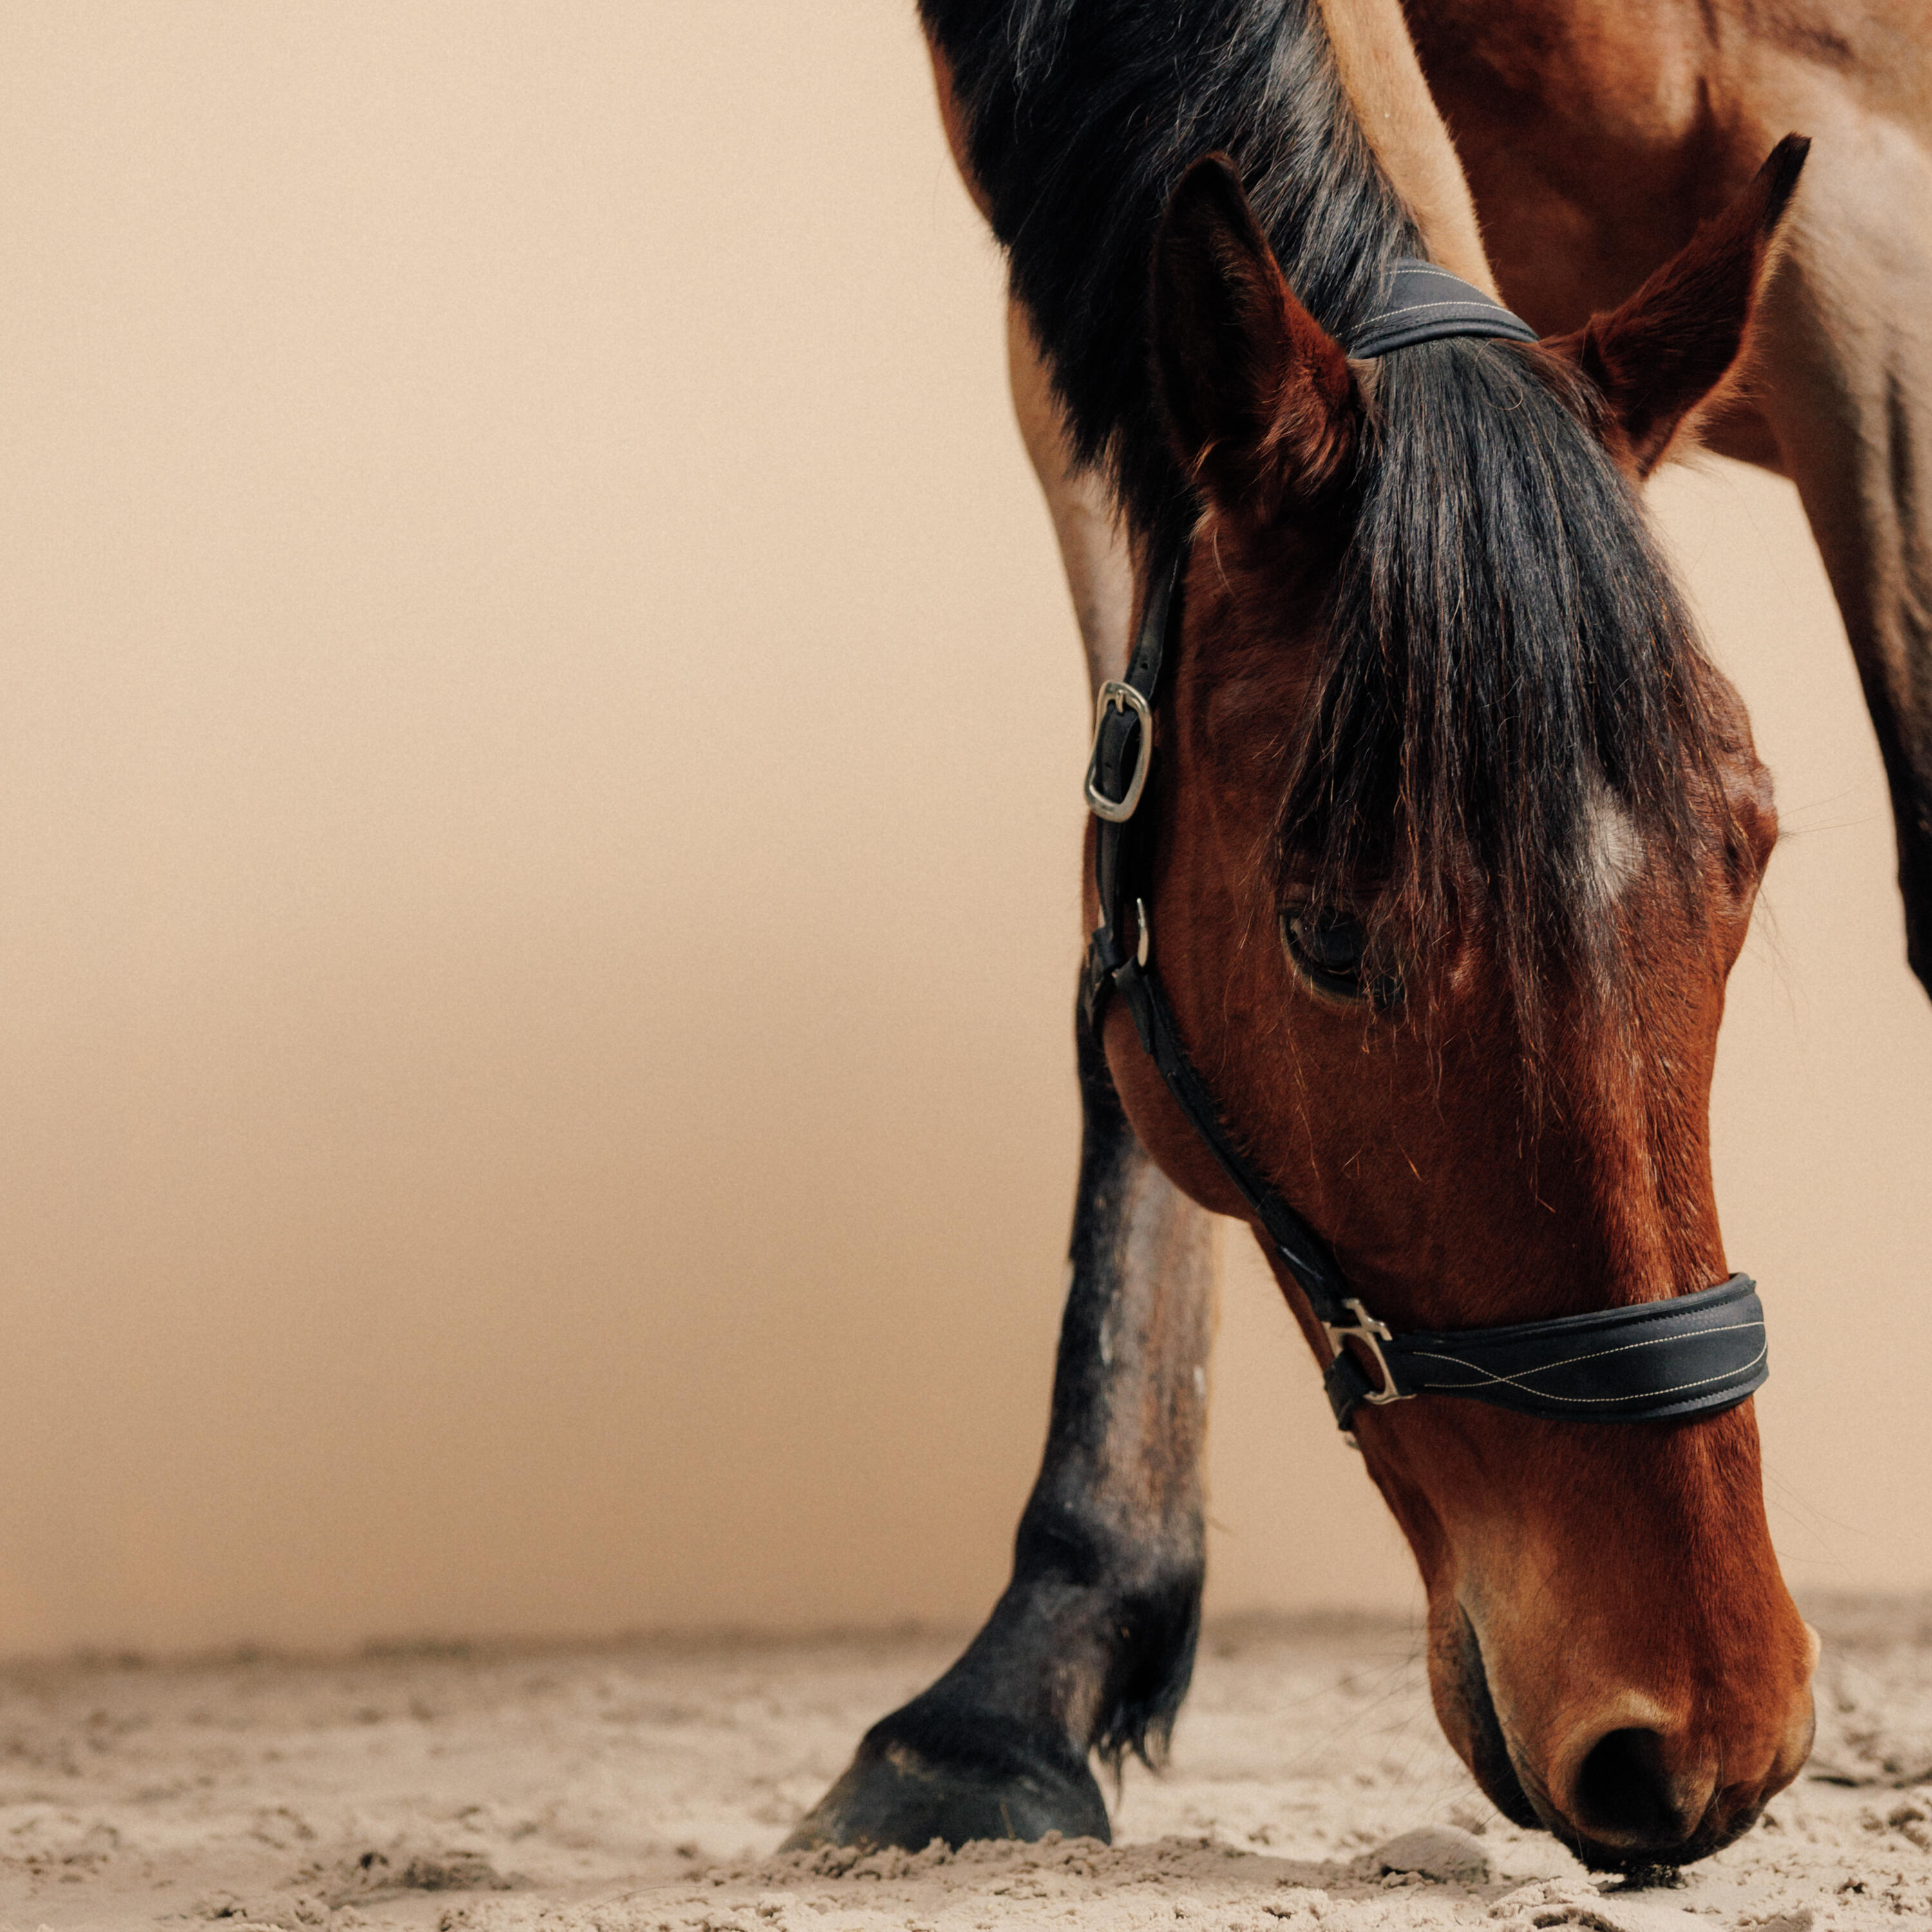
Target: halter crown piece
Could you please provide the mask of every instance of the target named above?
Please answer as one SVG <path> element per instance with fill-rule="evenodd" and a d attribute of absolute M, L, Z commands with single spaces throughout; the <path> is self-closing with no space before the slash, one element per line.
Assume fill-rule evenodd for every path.
<path fill-rule="evenodd" d="M 1195 518 L 1190 503 L 1172 509 L 1155 532 L 1140 626 L 1124 678 L 1101 687 L 1085 797 L 1099 822 L 1094 867 L 1102 921 L 1088 941 L 1081 988 L 1083 1022 L 1096 1027 L 1112 992 L 1125 1000 L 1142 1043 L 1174 1097 L 1302 1288 L 1331 1346 L 1324 1384 L 1339 1426 L 1346 1431 L 1359 1405 L 1382 1406 L 1425 1394 L 1460 1396 L 1533 1416 L 1593 1421 L 1659 1421 L 1713 1414 L 1737 1405 L 1766 1381 L 1768 1372 L 1764 1312 L 1753 1282 L 1742 1274 L 1696 1293 L 1646 1304 L 1504 1327 L 1397 1334 L 1368 1312 L 1321 1235 L 1234 1148 L 1210 1093 L 1188 1056 L 1150 959 L 1151 833 L 1136 817 L 1152 767 L 1162 667 L 1180 622 L 1181 586 Z M 1432 264 L 1406 258 L 1394 262 L 1378 306 L 1348 346 L 1352 356 L 1375 356 L 1430 340 L 1463 336 L 1535 342 L 1534 330 L 1479 290 Z"/>

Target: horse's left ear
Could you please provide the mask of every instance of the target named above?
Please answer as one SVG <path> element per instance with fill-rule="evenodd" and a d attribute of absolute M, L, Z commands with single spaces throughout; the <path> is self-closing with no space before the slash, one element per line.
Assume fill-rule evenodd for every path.
<path fill-rule="evenodd" d="M 1692 413 L 1712 398 L 1737 364 L 1772 250 L 1810 146 L 1809 139 L 1792 134 L 1779 142 L 1750 184 L 1721 213 L 1702 224 L 1688 244 L 1618 307 L 1567 336 L 1546 340 L 1543 347 L 1572 363 L 1604 394 L 1611 418 L 1614 453 L 1640 477 L 1649 475 Z"/>

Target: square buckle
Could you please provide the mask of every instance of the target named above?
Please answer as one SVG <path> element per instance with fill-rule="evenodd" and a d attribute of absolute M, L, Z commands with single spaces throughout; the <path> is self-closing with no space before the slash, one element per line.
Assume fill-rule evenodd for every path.
<path fill-rule="evenodd" d="M 1132 685 L 1110 680 L 1101 686 L 1096 703 L 1094 741 L 1085 780 L 1084 794 L 1090 811 L 1108 822 L 1123 823 L 1132 818 L 1138 806 L 1149 773 L 1154 740 L 1154 718 L 1147 698 Z M 1140 734 L 1134 770 L 1121 799 L 1114 800 L 1100 789 L 1099 769 L 1103 736 L 1110 712 L 1124 715 L 1131 712 L 1139 722 Z"/>

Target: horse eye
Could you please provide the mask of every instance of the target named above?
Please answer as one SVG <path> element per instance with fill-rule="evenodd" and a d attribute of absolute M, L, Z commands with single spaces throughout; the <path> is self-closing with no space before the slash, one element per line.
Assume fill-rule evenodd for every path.
<path fill-rule="evenodd" d="M 1368 999 L 1384 1010 L 1401 1001 L 1400 981 L 1372 959 L 1367 935 L 1360 921 L 1346 915 L 1318 914 L 1310 907 L 1290 908 L 1282 919 L 1285 940 L 1292 958 L 1305 976 L 1319 990 L 1335 997 L 1357 1000 Z"/>

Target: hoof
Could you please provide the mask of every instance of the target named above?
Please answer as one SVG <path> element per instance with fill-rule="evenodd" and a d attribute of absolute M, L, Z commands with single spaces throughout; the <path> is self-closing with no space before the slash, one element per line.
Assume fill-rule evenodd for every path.
<path fill-rule="evenodd" d="M 1111 1841 L 1110 1826 L 1100 1788 L 1086 1762 L 1058 1738 L 1043 1743 L 1017 1725 L 980 1717 L 945 1723 L 914 1705 L 884 1720 L 862 1741 L 851 1765 L 783 1843 L 782 1851 L 826 1845 L 922 1850 L 936 1838 L 954 1849 L 971 1840 L 1037 1840 L 1052 1832 Z"/>

